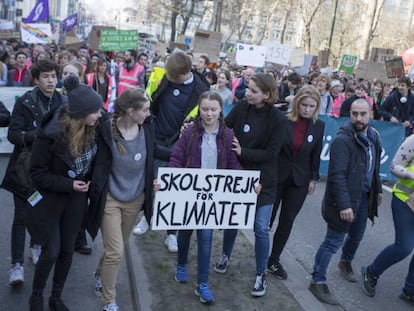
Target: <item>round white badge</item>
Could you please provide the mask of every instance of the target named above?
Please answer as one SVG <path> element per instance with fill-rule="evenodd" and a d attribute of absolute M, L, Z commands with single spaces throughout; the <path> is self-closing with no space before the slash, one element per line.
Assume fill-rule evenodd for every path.
<path fill-rule="evenodd" d="M 142 157 L 140 153 L 136 153 L 138 154 L 135 154 L 134 159 L 135 161 L 139 161 L 141 158 Z"/>
<path fill-rule="evenodd" d="M 307 138 L 307 140 L 310 144 L 313 140 L 313 135 L 309 135 Z"/>
<path fill-rule="evenodd" d="M 243 128 L 243 132 L 247 133 L 250 132 L 250 126 L 247 124 L 245 124 Z"/>
<path fill-rule="evenodd" d="M 75 172 L 71 170 L 68 171 L 68 176 L 72 178 L 75 178 L 76 176 Z"/>
<path fill-rule="evenodd" d="M 175 96 L 179 96 L 180 94 L 180 90 L 178 89 L 174 89 L 173 94 Z"/>

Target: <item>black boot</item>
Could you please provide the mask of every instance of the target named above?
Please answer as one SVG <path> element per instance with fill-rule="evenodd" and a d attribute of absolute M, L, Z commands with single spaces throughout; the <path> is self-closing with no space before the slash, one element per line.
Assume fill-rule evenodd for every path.
<path fill-rule="evenodd" d="M 29 299 L 30 311 L 44 311 L 43 302 L 43 295 L 38 293 L 33 292 Z"/>
<path fill-rule="evenodd" d="M 90 248 L 87 243 L 86 233 L 84 229 L 81 229 L 78 234 L 76 240 L 75 247 L 75 251 L 81 254 L 88 255 L 90 255 L 92 252 L 91 246 Z"/>
<path fill-rule="evenodd" d="M 70 311 L 68 307 L 64 304 L 60 297 L 50 297 L 49 300 L 49 306 L 50 310 L 55 311 Z"/>

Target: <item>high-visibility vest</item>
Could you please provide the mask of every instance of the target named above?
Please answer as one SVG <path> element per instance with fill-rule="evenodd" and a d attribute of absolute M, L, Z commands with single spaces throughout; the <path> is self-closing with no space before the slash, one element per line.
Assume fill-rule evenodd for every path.
<path fill-rule="evenodd" d="M 112 77 L 108 74 L 107 73 L 108 83 L 107 98 L 104 104 L 104 108 L 107 112 L 108 110 L 111 99 L 112 93 Z M 86 75 L 86 80 L 88 86 L 93 87 L 93 81 L 95 77 L 95 73 L 91 73 Z"/>
<path fill-rule="evenodd" d="M 394 195 L 399 199 L 404 202 L 406 202 L 411 194 L 414 193 L 414 180 L 408 179 L 398 179 L 397 183 L 394 185 L 392 190 Z M 409 171 L 414 172 L 414 164 L 406 168 Z"/>
<path fill-rule="evenodd" d="M 135 63 L 132 69 L 128 71 L 124 66 L 121 67 L 119 73 L 118 92 L 118 96 L 124 91 L 129 88 L 143 87 L 145 86 L 140 86 L 139 82 L 139 78 L 144 69 L 144 66 L 140 65 L 139 63 Z"/>
<path fill-rule="evenodd" d="M 152 102 L 152 94 L 156 91 L 165 75 L 166 71 L 164 68 L 158 67 L 154 67 L 154 68 L 148 80 L 146 91 L 147 94 L 151 100 Z M 198 114 L 198 105 L 197 105 L 185 116 L 185 120 L 190 120 L 188 119 L 195 118 Z"/>

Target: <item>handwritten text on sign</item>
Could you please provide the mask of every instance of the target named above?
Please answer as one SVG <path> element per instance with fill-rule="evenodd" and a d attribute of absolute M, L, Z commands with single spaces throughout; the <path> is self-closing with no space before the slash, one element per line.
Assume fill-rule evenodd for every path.
<path fill-rule="evenodd" d="M 240 228 L 253 229 L 257 195 L 254 187 L 259 183 L 260 171 L 201 169 L 158 168 L 158 181 L 160 185 L 160 190 L 156 192 L 152 225 L 152 230 L 179 229 L 215 229 Z"/>

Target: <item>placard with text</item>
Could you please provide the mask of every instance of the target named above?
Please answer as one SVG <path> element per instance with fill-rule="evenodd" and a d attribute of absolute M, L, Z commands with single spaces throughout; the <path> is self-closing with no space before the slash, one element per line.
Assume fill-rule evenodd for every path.
<path fill-rule="evenodd" d="M 161 189 L 155 193 L 154 208 L 152 220 L 152 230 L 176 229 L 180 230 L 191 229 L 252 229 L 254 224 L 257 196 L 255 188 L 259 183 L 260 171 L 240 170 L 206 169 L 159 168 L 157 179 Z"/>

